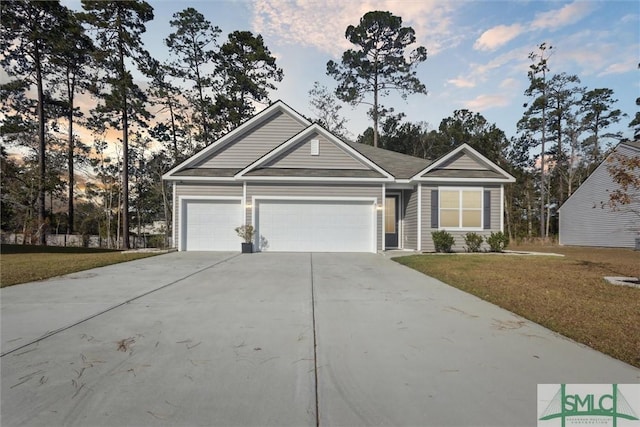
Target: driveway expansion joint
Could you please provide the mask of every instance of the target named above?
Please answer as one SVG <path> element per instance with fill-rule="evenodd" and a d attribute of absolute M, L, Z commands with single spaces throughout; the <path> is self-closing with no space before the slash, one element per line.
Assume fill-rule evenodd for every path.
<path fill-rule="evenodd" d="M 136 300 L 176 284 L 195 275 L 229 261 L 241 255 L 239 254 L 235 254 L 231 256 L 196 271 L 169 283 L 148 291 L 107 308 L 70 324 L 48 332 L 37 338 L 25 343 L 18 347 L 7 351 L 0 354 L 0 358 L 30 346 L 66 330 L 90 320 Z"/>

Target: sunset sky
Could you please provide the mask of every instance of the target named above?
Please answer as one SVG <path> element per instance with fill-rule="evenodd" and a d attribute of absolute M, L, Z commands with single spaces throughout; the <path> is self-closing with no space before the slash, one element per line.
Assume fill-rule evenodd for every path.
<path fill-rule="evenodd" d="M 631 116 L 636 112 L 635 100 L 640 94 L 640 4 L 636 1 L 440 1 L 436 0 L 402 1 L 288 0 L 149 1 L 154 8 L 155 19 L 148 23 L 143 39 L 148 50 L 158 59 L 166 59 L 167 49 L 163 42 L 171 31 L 169 22 L 173 14 L 188 7 L 194 7 L 223 31 L 218 43 L 223 43 L 228 33 L 235 30 L 249 30 L 262 35 L 284 73 L 284 79 L 272 95 L 271 100 L 281 99 L 303 114 L 311 116 L 308 92 L 316 80 L 333 90 L 336 82 L 326 76 L 326 61 L 337 60 L 350 45 L 344 38 L 346 26 L 357 23 L 363 14 L 371 10 L 387 10 L 403 18 L 403 23 L 414 28 L 419 43 L 427 48 L 429 57 L 418 69 L 419 77 L 429 90 L 429 95 L 413 95 L 405 102 L 397 96 L 383 98 L 383 105 L 405 113 L 409 121 L 425 121 L 435 128 L 456 109 L 466 108 L 484 115 L 490 122 L 494 122 L 510 136 L 515 135 L 515 125 L 523 114 L 524 91 L 527 86 L 528 54 L 544 41 L 553 46 L 549 65 L 551 74 L 565 72 L 578 75 L 588 89 L 607 87 L 614 90 L 618 108 Z M 341 112 L 349 119 L 348 128 L 354 138 L 369 125 L 365 107 L 355 108 L 346 105 Z M 630 137 L 629 116 L 612 130 L 622 130 Z M 80 9 L 80 1 L 70 0 L 63 3 L 74 9 Z"/>

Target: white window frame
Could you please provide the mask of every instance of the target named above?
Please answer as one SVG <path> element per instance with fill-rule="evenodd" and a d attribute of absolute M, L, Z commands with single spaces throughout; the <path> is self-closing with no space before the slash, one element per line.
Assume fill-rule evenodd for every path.
<path fill-rule="evenodd" d="M 482 231 L 484 228 L 484 187 L 438 187 L 438 220 L 439 230 L 452 230 L 475 231 Z M 461 227 L 463 210 L 462 197 L 463 191 L 469 192 L 474 191 L 480 193 L 480 223 L 479 227 Z M 443 227 L 441 215 L 442 209 L 442 202 L 441 198 L 443 190 L 451 192 L 457 191 L 458 193 L 459 204 L 458 213 L 458 227 Z"/>

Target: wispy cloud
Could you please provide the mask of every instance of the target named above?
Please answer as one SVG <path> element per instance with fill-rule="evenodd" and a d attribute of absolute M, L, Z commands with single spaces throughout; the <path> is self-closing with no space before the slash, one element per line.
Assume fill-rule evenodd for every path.
<path fill-rule="evenodd" d="M 522 33 L 526 29 L 520 24 L 517 23 L 512 25 L 500 25 L 492 28 L 486 31 L 478 38 L 474 44 L 474 49 L 478 50 L 489 51 L 493 50 L 507 43 Z"/>
<path fill-rule="evenodd" d="M 617 62 L 610 65 L 597 75 L 600 77 L 605 75 L 614 74 L 619 74 L 628 72 L 634 70 L 638 69 L 638 63 L 635 58 L 630 58 L 623 62 Z"/>
<path fill-rule="evenodd" d="M 455 86 L 459 88 L 472 88 L 476 86 L 476 82 L 471 79 L 462 77 L 457 77 L 459 78 L 451 79 L 447 80 L 447 83 Z"/>
<path fill-rule="evenodd" d="M 538 13 L 531 24 L 531 29 L 536 30 L 555 30 L 568 25 L 576 23 L 588 15 L 593 11 L 594 7 L 592 2 L 576 0 L 572 3 L 566 5 L 561 8 Z"/>
<path fill-rule="evenodd" d="M 471 100 L 464 101 L 463 104 L 466 108 L 473 111 L 477 111 L 481 112 L 492 108 L 508 106 L 511 101 L 508 96 L 500 94 L 486 94 L 484 95 L 480 95 L 475 98 Z"/>
<path fill-rule="evenodd" d="M 337 57 L 345 50 L 352 47 L 344 37 L 345 30 L 350 25 L 356 25 L 366 12 L 374 10 L 387 10 L 403 18 L 403 24 L 414 28 L 418 42 L 426 47 L 430 55 L 436 54 L 444 48 L 456 44 L 461 38 L 452 21 L 452 14 L 456 7 L 455 2 L 443 2 L 436 0 L 413 2 L 401 2 L 390 0 L 373 0 L 357 2 L 338 0 L 328 0 L 321 2 L 309 0 L 254 0 L 252 25 L 254 31 L 276 38 L 282 43 L 313 47 Z"/>
<path fill-rule="evenodd" d="M 511 90 L 515 89 L 519 87 L 519 80 L 518 80 L 514 78 L 507 78 L 500 82 L 499 87 L 503 89 Z"/>

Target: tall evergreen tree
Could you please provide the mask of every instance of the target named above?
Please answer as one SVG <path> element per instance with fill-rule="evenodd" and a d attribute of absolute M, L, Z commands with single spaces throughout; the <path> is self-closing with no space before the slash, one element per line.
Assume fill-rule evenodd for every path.
<path fill-rule="evenodd" d="M 613 90 L 606 88 L 599 88 L 585 92 L 581 101 L 582 124 L 584 129 L 592 134 L 584 143 L 589 147 L 591 152 L 591 161 L 595 164 L 602 160 L 601 138 L 608 137 L 621 138 L 621 133 L 608 133 L 603 135 L 602 131 L 611 125 L 620 121 L 623 115 L 620 109 L 613 109 L 613 105 L 619 100 L 613 98 Z"/>
<path fill-rule="evenodd" d="M 518 129 L 532 134 L 536 133 L 540 133 L 540 155 L 539 159 L 540 167 L 540 184 L 539 188 L 540 194 L 539 206 L 540 230 L 540 237 L 548 237 L 545 225 L 545 207 L 547 203 L 545 191 L 546 187 L 546 159 L 548 146 L 546 146 L 547 138 L 547 124 L 549 107 L 547 74 L 549 70 L 548 66 L 549 52 L 553 47 L 542 42 L 538 47 L 538 51 L 529 53 L 529 58 L 532 62 L 528 75 L 530 85 L 525 91 L 525 95 L 532 97 L 533 99 L 529 107 L 518 124 Z"/>
<path fill-rule="evenodd" d="M 79 16 L 95 30 L 98 49 L 96 57 L 102 72 L 103 91 L 99 94 L 104 102 L 96 109 L 108 118 L 111 126 L 122 130 L 122 238 L 122 245 L 125 249 L 130 247 L 129 238 L 129 141 L 130 123 L 138 123 L 143 125 L 150 115 L 145 108 L 146 97 L 141 89 L 134 83 L 132 74 L 127 67 L 128 61 L 132 61 L 139 68 L 144 69 L 148 68 L 148 55 L 142 45 L 141 34 L 146 31 L 145 23 L 153 19 L 153 8 L 144 0 L 128 1 L 104 1 L 82 0 L 82 6 L 86 12 Z"/>
<path fill-rule="evenodd" d="M 58 83 L 62 106 L 67 123 L 67 161 L 68 183 L 68 234 L 74 233 L 75 229 L 74 222 L 75 215 L 74 211 L 75 193 L 75 161 L 77 157 L 78 148 L 83 149 L 87 147 L 83 144 L 78 145 L 74 131 L 74 125 L 77 118 L 82 116 L 82 112 L 75 106 L 76 94 L 85 92 L 92 84 L 92 77 L 89 67 L 92 55 L 96 52 L 92 41 L 85 33 L 84 29 L 74 13 L 67 11 L 64 23 L 68 36 L 57 39 L 56 53 L 53 57 L 53 63 L 58 71 L 55 78 Z"/>
<path fill-rule="evenodd" d="M 549 117 L 548 122 L 549 131 L 556 143 L 553 153 L 554 163 L 551 174 L 551 179 L 555 178 L 557 191 L 556 196 L 556 203 L 561 205 L 566 199 L 567 181 L 570 175 L 570 153 L 566 150 L 571 147 L 571 138 L 574 138 L 572 126 L 576 119 L 579 97 L 585 89 L 578 86 L 580 82 L 579 76 L 561 73 L 551 77 L 548 82 Z"/>
<path fill-rule="evenodd" d="M 221 86 L 216 97 L 214 110 L 216 115 L 221 122 L 223 131 L 238 126 L 245 120 L 253 116 L 255 112 L 254 103 L 269 103 L 269 90 L 276 89 L 275 82 L 280 82 L 283 78 L 283 70 L 277 67 L 276 59 L 265 44 L 261 35 L 254 35 L 248 31 L 235 31 L 229 34 L 228 39 L 220 48 L 216 73 L 221 78 Z"/>
<path fill-rule="evenodd" d="M 45 88 L 45 81 L 52 72 L 51 59 L 56 47 L 56 41 L 61 37 L 65 37 L 64 16 L 69 12 L 57 1 L 39 2 L 38 1 L 0 1 L 0 48 L 2 52 L 0 63 L 8 74 L 18 80 L 3 85 L 3 91 L 10 90 L 26 91 L 35 86 L 36 95 L 35 104 L 38 148 L 37 153 L 39 175 L 38 194 L 38 242 L 42 245 L 46 244 L 46 210 L 45 201 L 46 179 L 46 126 L 47 94 Z M 11 114 L 19 112 L 14 109 Z M 27 100 L 19 97 L 14 99 Z"/>
<path fill-rule="evenodd" d="M 196 117 L 194 121 L 200 124 L 200 133 L 199 138 L 206 145 L 213 141 L 210 111 L 213 101 L 211 91 L 214 82 L 211 75 L 207 73 L 206 69 L 215 67 L 216 45 L 216 40 L 221 31 L 217 26 L 213 26 L 200 12 L 193 8 L 188 8 L 174 14 L 170 24 L 174 31 L 164 40 L 172 56 L 168 70 L 172 75 L 186 81 L 192 82 L 193 86 L 191 90 L 187 95 L 194 109 Z"/>
<path fill-rule="evenodd" d="M 340 64 L 330 60 L 327 64 L 327 74 L 338 81 L 336 92 L 338 98 L 353 105 L 364 104 L 371 105 L 370 115 L 373 119 L 374 146 L 378 146 L 379 123 L 384 111 L 379 102 L 379 98 L 386 95 L 392 90 L 398 91 L 404 100 L 411 93 L 427 93 L 425 86 L 416 76 L 416 67 L 428 58 L 426 47 L 420 46 L 407 55 L 406 49 L 416 41 L 414 28 L 402 26 L 402 18 L 385 11 L 373 11 L 365 14 L 357 26 L 350 25 L 346 30 L 345 37 L 357 47 L 344 52 Z M 365 96 L 372 94 L 373 101 L 365 101 Z"/>

